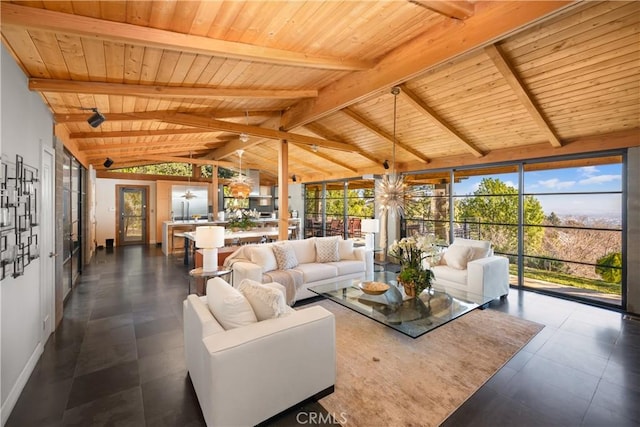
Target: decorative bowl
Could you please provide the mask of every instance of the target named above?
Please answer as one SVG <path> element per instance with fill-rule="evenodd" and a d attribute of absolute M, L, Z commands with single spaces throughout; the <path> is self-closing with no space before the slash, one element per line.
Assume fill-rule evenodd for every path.
<path fill-rule="evenodd" d="M 380 295 L 385 293 L 390 287 L 387 283 L 370 281 L 360 282 L 359 287 L 365 294 L 372 295 Z"/>

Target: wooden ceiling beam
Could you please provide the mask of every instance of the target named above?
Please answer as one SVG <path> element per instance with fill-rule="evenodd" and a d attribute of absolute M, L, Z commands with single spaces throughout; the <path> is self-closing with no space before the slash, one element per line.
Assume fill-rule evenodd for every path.
<path fill-rule="evenodd" d="M 406 164 L 403 171 L 455 168 L 466 166 L 473 166 L 486 165 L 530 159 L 534 158 L 538 159 L 550 157 L 555 158 L 559 156 L 599 152 L 604 149 L 613 150 L 640 146 L 640 140 L 638 136 L 638 128 L 604 134 L 584 136 L 565 140 L 562 147 L 551 147 L 547 141 L 530 145 L 493 150 L 481 158 L 476 158 L 470 155 L 449 156 L 435 159 L 425 168 L 416 162 Z"/>
<path fill-rule="evenodd" d="M 300 159 L 300 157 L 293 156 L 291 150 L 289 152 L 289 168 L 292 169 L 299 165 L 321 172 L 325 172 L 325 168 L 320 167 L 317 163 L 310 162 Z M 267 147 L 268 149 L 277 153 L 277 149 L 272 147 Z M 293 171 L 297 176 L 298 172 Z"/>
<path fill-rule="evenodd" d="M 211 159 L 220 160 L 227 157 L 234 155 L 238 150 L 246 150 L 250 148 L 258 145 L 264 142 L 264 139 L 259 139 L 253 138 L 246 142 L 244 142 L 238 139 L 235 139 L 226 143 L 225 145 L 214 150 L 205 157 Z"/>
<path fill-rule="evenodd" d="M 359 171 L 348 164 L 341 161 L 333 159 L 333 158 L 326 154 L 318 151 L 314 151 L 309 147 L 305 145 L 301 145 L 294 142 L 290 141 L 299 148 L 306 151 L 311 154 L 317 156 L 333 163 L 341 167 L 353 172 Z"/>
<path fill-rule="evenodd" d="M 311 145 L 316 145 L 331 149 L 350 152 L 354 152 L 357 148 L 351 145 L 339 142 L 322 139 L 273 129 L 269 129 L 257 126 L 253 126 L 234 123 L 213 119 L 209 119 L 182 113 L 176 113 L 163 116 L 162 120 L 168 123 L 225 131 L 235 133 L 245 133 L 251 136 L 277 140 L 285 139 L 293 143 Z"/>
<path fill-rule="evenodd" d="M 131 147 L 119 149 L 119 144 L 111 144 L 97 145 L 86 147 L 82 151 L 91 155 L 96 155 L 93 153 L 107 154 L 110 152 L 130 152 L 134 154 L 155 154 L 176 153 L 178 152 L 187 154 L 192 151 L 193 155 L 197 152 L 208 153 L 211 149 L 210 147 L 200 144 L 171 144 L 163 143 L 152 145 L 146 145 L 137 143 L 138 145 Z M 107 147 L 106 149 L 101 147 Z"/>
<path fill-rule="evenodd" d="M 31 78 L 28 85 L 29 90 L 39 92 L 70 93 L 134 96 L 138 96 L 158 98 L 182 98 L 231 99 L 287 99 L 312 98 L 317 96 L 317 90 L 255 89 L 227 88 L 195 87 L 182 87 L 96 82 Z"/>
<path fill-rule="evenodd" d="M 280 114 L 280 110 L 272 110 L 243 111 L 237 110 L 216 110 L 204 112 L 189 112 L 189 114 L 210 118 L 237 118 L 244 117 L 248 114 L 251 117 L 272 117 Z M 132 121 L 153 120 L 158 121 L 160 117 L 177 112 L 175 111 L 150 111 L 146 112 L 118 113 L 103 113 L 109 121 Z M 63 123 L 86 122 L 89 117 L 92 113 L 88 112 L 86 113 L 58 114 L 54 114 L 54 119 L 56 123 Z"/>
<path fill-rule="evenodd" d="M 373 69 L 353 72 L 321 89 L 317 98 L 304 100 L 291 107 L 283 115 L 283 129 L 289 130 L 314 121 L 361 101 L 389 90 L 394 86 L 418 77 L 430 69 L 446 61 L 491 43 L 516 31 L 533 25 L 545 18 L 575 4 L 573 1 L 518 1 L 502 2 L 482 1 L 475 4 L 475 14 L 464 21 L 448 20 L 399 47 L 380 60 Z"/>
<path fill-rule="evenodd" d="M 145 155 L 137 154 L 139 155 L 115 154 L 110 157 L 118 167 L 129 167 L 122 164 L 133 165 L 134 163 L 137 165 L 146 165 L 164 163 L 190 163 L 189 158 L 185 157 L 150 154 Z M 196 158 L 193 158 L 191 163 L 198 165 L 208 164 L 232 169 L 235 165 L 231 162 L 223 161 L 214 163 L 214 161 L 208 160 L 204 163 L 201 161 L 195 163 Z M 96 167 L 102 165 L 104 159 L 100 157 L 93 157 L 91 161 Z"/>
<path fill-rule="evenodd" d="M 133 152 L 129 150 L 121 152 L 113 150 L 107 153 L 93 152 L 87 154 L 87 158 L 93 163 L 98 161 L 101 162 L 107 156 L 113 159 L 115 155 L 119 158 L 136 159 L 144 160 L 149 156 L 160 155 L 173 157 L 182 159 L 178 163 L 188 163 L 189 155 L 195 158 L 208 150 L 204 149 L 196 149 L 184 147 L 175 148 L 175 149 L 157 148 Z"/>
<path fill-rule="evenodd" d="M 511 65 L 498 46 L 494 45 L 490 45 L 485 47 L 484 51 L 489 57 L 510 86 L 517 97 L 539 128 L 548 138 L 552 146 L 561 148 L 562 144 L 556 133 L 549 122 L 543 115 L 541 109 L 537 106 L 522 80 L 519 77 L 516 71 Z"/>
<path fill-rule="evenodd" d="M 394 140 L 393 135 L 389 134 L 377 126 L 366 119 L 350 108 L 340 110 L 351 119 L 376 135 L 381 138 L 393 144 Z M 429 163 L 430 159 L 407 144 L 397 140 L 397 137 L 395 143 L 396 145 L 409 153 L 424 163 Z"/>
<path fill-rule="evenodd" d="M 191 183 L 204 183 L 211 184 L 211 178 L 205 178 L 173 176 L 137 173 L 128 173 L 118 172 L 118 169 L 139 166 L 145 166 L 151 163 L 148 162 L 128 162 L 121 165 L 118 165 L 116 169 L 107 169 L 100 165 L 100 167 L 96 167 L 96 174 L 97 178 L 128 180 L 157 181 L 167 181 Z"/>
<path fill-rule="evenodd" d="M 444 132 L 459 142 L 468 151 L 476 157 L 481 157 L 485 154 L 478 149 L 459 134 L 452 126 L 447 123 L 432 109 L 415 94 L 403 85 L 399 94 L 401 98 L 410 104 L 423 115 L 427 117 L 439 128 Z"/>
<path fill-rule="evenodd" d="M 133 142 L 123 142 L 121 143 L 115 142 L 104 144 L 98 144 L 91 142 L 83 142 L 79 144 L 79 148 L 84 152 L 88 152 L 100 150 L 126 150 L 134 148 L 147 149 L 160 149 L 170 151 L 196 149 L 205 150 L 213 150 L 217 144 L 224 144 L 224 141 L 218 141 L 214 142 L 206 141 L 161 141 L 145 142 L 135 141 Z"/>
<path fill-rule="evenodd" d="M 124 131 L 90 132 L 80 132 L 70 133 L 69 136 L 72 139 L 96 139 L 123 138 L 142 137 L 165 136 L 196 134 L 219 133 L 219 131 L 212 131 L 199 128 L 189 128 L 185 129 L 173 129 L 151 130 Z"/>
<path fill-rule="evenodd" d="M 228 41 L 118 22 L 12 4 L 3 1 L 1 5 L 2 25 L 49 31 L 94 39 L 181 52 L 271 64 L 334 70 L 363 70 L 373 67 L 370 62 L 353 59 L 310 55 L 306 53 Z"/>
<path fill-rule="evenodd" d="M 439 14 L 453 19 L 464 20 L 470 17 L 474 14 L 475 10 L 474 4 L 468 1 L 454 1 L 432 0 L 407 0 L 411 3 L 414 3 Z"/>
<path fill-rule="evenodd" d="M 304 127 L 315 134 L 322 138 L 332 140 L 337 140 L 341 139 L 340 136 L 330 131 L 323 126 L 316 123 L 310 123 L 304 126 Z M 354 152 L 376 164 L 380 164 L 380 160 L 375 156 L 359 148 Z"/>

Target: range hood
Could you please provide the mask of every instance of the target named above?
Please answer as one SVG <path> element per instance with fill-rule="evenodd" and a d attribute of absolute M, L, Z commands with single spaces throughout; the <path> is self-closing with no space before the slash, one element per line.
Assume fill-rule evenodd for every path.
<path fill-rule="evenodd" d="M 247 171 L 246 176 L 250 179 L 252 183 L 251 190 L 249 194 L 249 198 L 259 198 L 261 199 L 272 198 L 271 191 L 271 187 L 267 186 L 260 186 L 260 171 L 251 169 Z"/>

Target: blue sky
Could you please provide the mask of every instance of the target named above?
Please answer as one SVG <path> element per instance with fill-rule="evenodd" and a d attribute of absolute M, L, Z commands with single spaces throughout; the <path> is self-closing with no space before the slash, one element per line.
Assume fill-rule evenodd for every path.
<path fill-rule="evenodd" d="M 546 194 L 590 192 L 621 191 L 622 164 L 614 164 L 610 165 L 604 165 L 525 172 L 525 193 Z M 537 199 L 542 203 L 545 213 L 553 212 L 563 215 L 619 215 L 621 211 L 621 199 L 619 195 L 563 195 L 549 196 L 536 195 Z M 454 191 L 456 195 L 460 195 L 473 193 L 478 187 L 483 176 L 471 177 L 455 184 Z M 518 178 L 517 172 L 507 174 L 491 175 L 492 178 L 497 178 L 510 185 L 517 188 Z"/>

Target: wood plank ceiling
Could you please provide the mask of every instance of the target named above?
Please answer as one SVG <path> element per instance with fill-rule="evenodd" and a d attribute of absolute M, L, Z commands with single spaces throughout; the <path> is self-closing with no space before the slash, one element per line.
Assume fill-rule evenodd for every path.
<path fill-rule="evenodd" d="M 116 162 L 112 168 L 180 160 L 227 166 L 237 166 L 236 150 L 244 147 L 243 165 L 276 175 L 278 168 L 278 143 L 289 141 L 288 171 L 304 182 L 384 172 L 383 161 L 393 159 L 394 126 L 392 86 L 400 85 L 395 126 L 395 166 L 398 171 L 418 170 L 640 145 L 640 2 L 494 1 L 233 1 L 14 1 L 1 3 L 2 41 L 29 78 L 29 89 L 39 92 L 55 116 L 56 133 L 85 165 L 91 164 L 100 171 L 107 155 Z M 94 130 L 87 122 L 91 108 L 98 108 L 108 119 Z M 238 138 L 244 133 L 250 137 L 245 143 Z"/>

